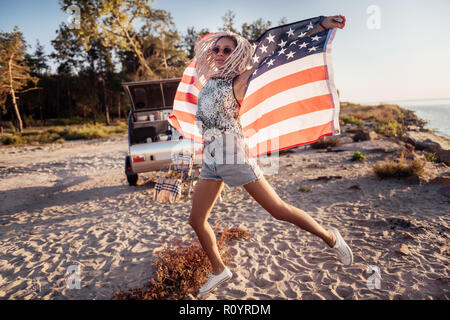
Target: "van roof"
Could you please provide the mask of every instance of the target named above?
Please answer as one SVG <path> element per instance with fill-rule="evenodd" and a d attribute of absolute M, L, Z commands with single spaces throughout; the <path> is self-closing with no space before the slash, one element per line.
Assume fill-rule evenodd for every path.
<path fill-rule="evenodd" d="M 164 83 L 180 81 L 182 79 L 180 78 L 171 78 L 167 79 L 151 80 L 145 80 L 129 82 L 122 82 L 121 85 L 124 86 L 142 85 L 149 84 L 160 83 Z"/>

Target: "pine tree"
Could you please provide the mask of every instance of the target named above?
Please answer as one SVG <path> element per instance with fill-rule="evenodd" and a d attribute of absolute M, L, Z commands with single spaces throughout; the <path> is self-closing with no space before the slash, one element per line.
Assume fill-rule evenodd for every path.
<path fill-rule="evenodd" d="M 235 21 L 235 14 L 232 10 L 228 10 L 222 18 L 223 22 L 223 25 L 221 29 L 219 30 L 224 31 L 230 31 L 236 33 L 238 33 L 238 31 L 236 30 L 234 25 Z"/>
<path fill-rule="evenodd" d="M 26 45 L 22 34 L 16 25 L 13 31 L 9 33 L 5 32 L 0 32 L 0 102 L 4 111 L 6 108 L 5 103 L 8 95 L 11 97 L 20 132 L 23 132 L 23 123 L 21 118 L 17 101 L 17 94 L 26 92 L 32 90 L 38 89 L 36 86 L 38 79 L 30 74 L 31 69 L 25 58 L 26 52 Z M 26 89 L 30 82 L 34 83 L 34 87 Z"/>
<path fill-rule="evenodd" d="M 51 41 L 53 47 L 55 51 L 49 55 L 54 60 L 58 63 L 58 74 L 60 70 L 61 71 L 76 74 L 81 67 L 82 63 L 86 60 L 85 50 L 84 52 L 82 47 L 79 45 L 77 37 L 73 34 L 66 24 L 62 23 L 56 33 L 57 34 L 55 39 Z"/>
<path fill-rule="evenodd" d="M 44 75 L 45 73 L 49 71 L 48 58 L 44 51 L 44 47 L 40 44 L 39 40 L 37 40 L 35 50 L 33 54 L 26 54 L 26 59 L 28 60 L 28 64 L 30 65 L 32 75 L 38 77 Z"/>
<path fill-rule="evenodd" d="M 193 59 L 195 55 L 195 44 L 198 38 L 203 36 L 204 35 L 209 33 L 209 30 L 204 28 L 197 32 L 194 27 L 189 27 L 187 30 L 186 35 L 183 36 L 182 41 L 182 45 L 183 49 L 187 52 L 187 58 L 189 59 Z"/>
<path fill-rule="evenodd" d="M 39 40 L 37 39 L 34 53 L 25 55 L 27 63 L 30 67 L 30 74 L 38 79 L 40 87 L 42 87 L 42 81 L 40 81 L 49 76 L 49 72 L 48 57 L 44 51 L 44 46 L 40 44 Z M 28 110 L 29 115 L 31 118 L 35 107 L 37 107 L 39 111 L 39 119 L 43 122 L 43 113 L 42 92 L 40 89 L 37 95 L 27 96 L 26 102 L 29 107 L 31 104 L 31 109 Z"/>
<path fill-rule="evenodd" d="M 72 83 L 72 79 L 82 67 L 83 63 L 87 60 L 86 53 L 78 43 L 78 40 L 66 24 L 62 23 L 56 33 L 57 34 L 55 39 L 51 41 L 54 51 L 49 56 L 58 63 L 56 77 L 56 86 L 54 93 L 56 96 L 56 105 L 57 115 L 59 116 L 63 115 L 72 118 L 74 111 L 74 103 L 72 103 L 73 92 Z M 62 86 L 65 86 L 66 103 L 62 103 L 63 90 Z M 62 111 L 67 109 L 67 113 Z"/>
<path fill-rule="evenodd" d="M 245 23 L 243 24 L 241 30 L 242 28 L 241 35 L 244 37 L 249 40 L 257 40 L 266 30 L 270 28 L 271 24 L 272 24 L 271 21 L 265 21 L 261 18 L 257 20 L 250 24 Z"/>

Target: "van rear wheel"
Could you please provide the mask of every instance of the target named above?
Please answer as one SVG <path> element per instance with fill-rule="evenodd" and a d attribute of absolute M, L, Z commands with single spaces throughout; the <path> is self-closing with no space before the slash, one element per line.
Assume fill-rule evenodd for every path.
<path fill-rule="evenodd" d="M 127 179 L 128 182 L 130 186 L 136 186 L 137 184 L 138 179 L 138 175 L 137 173 L 133 173 L 131 169 L 131 160 L 129 156 L 126 157 L 125 166 L 125 172 Z"/>
<path fill-rule="evenodd" d="M 137 184 L 138 178 L 138 174 L 127 174 L 127 180 L 130 186 L 136 186 Z"/>

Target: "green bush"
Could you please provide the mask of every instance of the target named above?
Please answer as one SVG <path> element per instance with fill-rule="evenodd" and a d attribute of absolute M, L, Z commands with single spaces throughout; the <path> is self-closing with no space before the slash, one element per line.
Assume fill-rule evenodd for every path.
<path fill-rule="evenodd" d="M 22 132 L 21 136 L 23 137 L 36 136 L 40 134 L 40 132 L 38 131 L 24 131 L 26 132 Z"/>
<path fill-rule="evenodd" d="M 23 142 L 20 135 L 5 135 L 0 137 L 0 140 L 3 145 L 19 145 L 23 143 Z"/>
<path fill-rule="evenodd" d="M 14 126 L 13 122 L 9 122 L 9 127 L 12 133 L 13 131 L 13 133 L 17 132 L 17 128 Z"/>
<path fill-rule="evenodd" d="M 343 124 L 356 124 L 354 125 L 360 126 L 364 125 L 364 121 L 352 115 L 341 115 L 340 118 L 340 123 Z"/>
<path fill-rule="evenodd" d="M 312 190 L 312 186 L 302 186 L 300 187 L 299 187 L 298 191 L 305 192 L 310 192 Z"/>
<path fill-rule="evenodd" d="M 425 156 L 426 161 L 431 162 L 440 163 L 439 158 L 436 153 L 432 152 L 425 152 L 424 156 Z"/>
<path fill-rule="evenodd" d="M 404 133 L 404 129 L 402 125 L 400 124 L 395 120 L 390 120 L 385 122 L 379 123 L 375 126 L 375 132 L 382 134 L 389 137 L 396 136 L 402 136 Z"/>
<path fill-rule="evenodd" d="M 51 133 L 47 131 L 46 131 L 42 133 L 37 137 L 37 141 L 42 144 L 48 143 L 52 143 L 62 138 L 61 137 L 59 134 L 55 133 Z"/>
<path fill-rule="evenodd" d="M 351 161 L 365 161 L 366 159 L 365 155 L 361 152 L 360 151 L 356 151 L 353 155 L 351 159 Z"/>
<path fill-rule="evenodd" d="M 94 139 L 103 138 L 107 138 L 114 134 L 123 134 L 127 132 L 127 124 L 122 124 L 118 126 L 89 125 L 85 125 L 79 128 L 64 128 L 60 134 L 65 140 Z"/>
<path fill-rule="evenodd" d="M 405 118 L 405 114 L 403 110 L 398 106 L 397 107 L 392 109 L 395 116 L 399 119 L 403 119 Z"/>
<path fill-rule="evenodd" d="M 128 132 L 128 127 L 127 123 L 123 122 L 119 122 L 121 123 L 115 123 L 115 125 L 110 127 L 107 127 L 107 131 L 108 130 L 113 133 L 120 134 L 124 134 Z"/>
<path fill-rule="evenodd" d="M 87 140 L 100 138 L 104 138 L 108 136 L 104 131 L 102 127 L 91 125 L 86 125 L 81 128 L 74 128 L 76 129 L 68 128 L 64 129 L 61 136 L 65 139 L 68 140 L 74 140 L 87 139 Z"/>

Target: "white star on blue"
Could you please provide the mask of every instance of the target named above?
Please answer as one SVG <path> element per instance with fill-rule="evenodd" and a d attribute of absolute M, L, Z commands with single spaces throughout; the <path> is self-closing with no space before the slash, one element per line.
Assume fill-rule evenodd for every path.
<path fill-rule="evenodd" d="M 326 50 L 327 34 L 332 31 L 326 30 L 307 37 L 306 34 L 312 29 L 317 26 L 323 17 L 314 18 L 294 23 L 288 25 L 270 29 L 257 40 L 257 45 L 252 60 L 254 66 L 260 65 L 254 72 L 250 80 L 258 77 L 268 71 L 278 67 L 286 63 L 290 63 L 303 58 L 312 54 L 320 54 Z"/>

